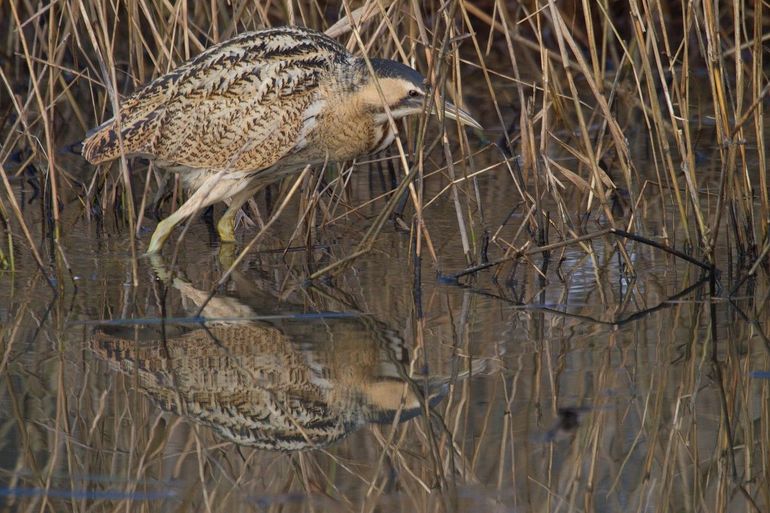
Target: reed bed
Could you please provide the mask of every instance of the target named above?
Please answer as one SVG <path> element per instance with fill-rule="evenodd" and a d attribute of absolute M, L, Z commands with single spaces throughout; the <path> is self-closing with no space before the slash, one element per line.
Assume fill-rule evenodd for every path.
<path fill-rule="evenodd" d="M 305 2 L 5 1 L 0 0 L 0 217 L 4 229 L 0 252 L 8 308 L 2 311 L 2 403 L 8 407 L 0 432 L 18 434 L 17 450 L 0 477 L 3 486 L 48 490 L 31 498 L 8 496 L 0 510 L 51 511 L 232 511 L 247 503 L 253 509 L 279 511 L 403 509 L 419 511 L 496 510 L 570 511 L 765 511 L 768 507 L 768 381 L 747 378 L 760 365 L 768 367 L 767 258 L 770 250 L 765 121 L 769 87 L 765 54 L 770 16 L 763 2 L 608 0 L 441 2 L 374 1 Z M 405 425 L 381 426 L 355 434 L 336 450 L 290 455 L 265 453 L 224 444 L 208 431 L 162 414 L 136 392 L 131 375 L 112 377 L 86 352 L 88 332 L 72 330 L 72 313 L 100 318 L 161 315 L 167 294 L 139 255 L 157 213 L 173 211 L 185 194 L 174 177 L 135 158 L 94 170 L 69 150 L 90 128 L 113 115 L 123 96 L 215 43 L 247 29 L 297 23 L 325 31 L 356 52 L 408 62 L 426 75 L 439 94 L 472 111 L 486 129 L 477 133 L 441 119 L 409 121 L 388 154 L 301 175 L 270 187 L 250 204 L 242 250 L 197 272 L 213 296 L 227 286 L 231 273 L 265 264 L 264 248 L 281 249 L 281 266 L 269 267 L 275 284 L 332 282 L 354 298 L 362 290 L 379 290 L 389 254 L 409 264 L 379 295 L 359 297 L 370 313 L 407 326 L 416 361 L 454 377 L 478 356 L 489 362 L 482 381 L 456 379 L 439 413 Z M 106 235 L 129 239 L 130 257 L 109 273 L 96 261 L 97 285 L 78 282 L 71 263 L 84 239 L 112 247 Z M 581 427 L 550 443 L 535 443 L 533 437 L 557 429 L 562 401 L 593 405 L 576 411 Z M 554 308 L 572 295 L 570 274 L 586 265 L 595 270 L 585 286 L 595 290 L 577 312 Z M 190 233 L 202 234 L 197 220 L 190 220 L 170 259 L 189 263 Z M 494 340 L 493 327 L 523 346 L 520 353 L 474 343 L 474 337 Z M 18 352 L 39 347 L 50 359 L 26 367 Z M 437 272 L 453 292 L 426 283 L 424 272 Z M 100 484 L 91 477 L 113 473 L 123 481 Z M 52 303 L 37 304 L 46 286 L 54 292 Z M 583 364 L 591 371 L 576 377 L 565 371 Z M 626 284 L 617 298 L 608 277 Z M 328 232 L 345 240 L 330 250 Z M 646 272 L 665 268 L 669 282 Z M 102 307 L 76 303 L 85 295 Z M 56 496 L 51 490 L 90 490 Z M 635 347 L 639 337 L 656 344 Z M 116 496 L 90 493 L 118 489 Z M 593 350 L 596 337 L 608 347 Z"/>
<path fill-rule="evenodd" d="M 12 181 L 31 173 L 46 197 L 42 237 L 60 239 L 63 209 L 72 204 L 83 217 L 116 210 L 127 224 L 132 238 L 148 221 L 148 208 L 174 208 L 152 201 L 151 193 L 164 179 L 156 168 L 132 172 L 123 159 L 117 172 L 95 171 L 61 150 L 115 110 L 122 95 L 218 41 L 242 31 L 277 24 L 302 24 L 330 32 L 354 51 L 401 59 L 423 70 L 443 96 L 472 104 L 487 129 L 482 135 L 444 124 L 441 132 L 421 119 L 396 143 L 396 156 L 389 163 L 406 190 L 387 191 L 394 207 L 405 193 L 418 256 L 439 262 L 423 211 L 444 196 L 451 197 L 467 264 L 480 262 L 485 231 L 499 251 L 516 252 L 526 245 L 571 239 L 591 232 L 591 220 L 644 235 L 639 213 L 646 205 L 667 212 L 663 236 L 670 245 L 691 248 L 703 261 L 715 264 L 714 249 L 728 244 L 749 271 L 765 256 L 768 209 L 763 115 L 768 91 L 763 55 L 765 13 L 762 4 L 727 3 L 715 11 L 713 3 L 629 2 L 626 7 L 586 1 L 563 2 L 411 4 L 407 2 L 366 2 L 361 4 L 219 3 L 93 2 L 3 3 L 3 139 L 0 151 L 6 197 L 2 210 L 4 221 L 19 227 L 18 236 L 33 248 L 37 262 L 43 264 L 31 230 L 14 197 Z M 304 186 L 307 227 L 319 227 L 358 210 L 345 201 L 348 167 L 343 165 L 326 177 L 330 183 L 317 193 L 309 182 Z M 487 175 L 508 174 L 513 206 L 526 215 L 518 227 L 487 218 L 478 184 Z M 629 136 L 642 139 L 652 165 L 640 170 Z M 368 249 L 382 226 L 380 219 L 362 239 L 360 249 Z M 428 195 L 424 183 L 438 180 L 447 185 Z M 183 193 L 174 185 L 170 202 L 178 202 Z M 705 165 L 720 170 L 716 173 L 698 173 Z M 720 148 L 706 157 L 699 148 Z"/>

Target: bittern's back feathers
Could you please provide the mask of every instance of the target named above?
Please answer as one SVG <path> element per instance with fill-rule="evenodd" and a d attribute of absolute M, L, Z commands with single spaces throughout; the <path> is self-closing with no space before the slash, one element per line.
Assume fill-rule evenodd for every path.
<path fill-rule="evenodd" d="M 353 62 L 352 56 L 338 43 L 318 32 L 296 27 L 281 27 L 243 34 L 208 49 L 183 65 L 156 79 L 127 98 L 119 109 L 123 149 L 126 154 L 146 154 L 165 161 L 192 168 L 226 169 L 247 171 L 269 167 L 291 150 L 302 128 L 303 112 L 317 102 L 320 82 L 339 65 Z M 92 163 L 97 164 L 117 158 L 121 152 L 116 120 L 112 118 L 93 130 L 83 142 L 83 156 Z"/>

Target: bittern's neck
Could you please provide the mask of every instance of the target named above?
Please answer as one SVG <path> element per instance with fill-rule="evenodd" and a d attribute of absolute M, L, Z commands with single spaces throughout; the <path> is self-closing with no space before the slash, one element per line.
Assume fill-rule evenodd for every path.
<path fill-rule="evenodd" d="M 312 132 L 310 136 L 312 140 L 308 145 L 308 152 L 313 152 L 314 158 L 321 160 L 340 161 L 349 160 L 371 152 L 372 146 L 380 136 L 375 126 L 373 117 L 364 104 L 354 96 L 350 97 L 337 90 L 326 96 L 323 109 L 318 117 L 318 125 Z"/>
<path fill-rule="evenodd" d="M 361 58 L 351 58 L 347 66 L 342 66 L 338 67 L 335 78 L 339 92 L 347 96 L 352 96 L 367 84 L 369 75 L 365 64 Z"/>

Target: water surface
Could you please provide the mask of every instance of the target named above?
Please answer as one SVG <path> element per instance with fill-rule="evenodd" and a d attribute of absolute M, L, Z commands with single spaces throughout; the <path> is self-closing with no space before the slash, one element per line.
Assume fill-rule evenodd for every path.
<path fill-rule="evenodd" d="M 410 235 L 387 225 L 372 251 L 335 278 L 309 284 L 310 272 L 353 251 L 361 219 L 346 218 L 315 234 L 311 250 L 275 251 L 293 244 L 291 215 L 284 219 L 220 287 L 215 285 L 233 259 L 213 243 L 206 222 L 197 219 L 180 245 L 177 258 L 132 258 L 126 225 L 108 213 L 99 224 L 67 205 L 60 253 L 43 245 L 47 265 L 64 255 L 72 275 L 40 272 L 24 245 L 14 247 L 16 269 L 2 274 L 2 380 L 0 384 L 0 494 L 5 510 L 258 511 L 372 510 L 439 511 L 542 511 L 699 510 L 716 500 L 742 512 L 747 505 L 738 486 L 767 481 L 767 354 L 766 283 L 751 280 L 728 302 L 729 276 L 721 276 L 717 299 L 709 296 L 709 282 L 700 268 L 641 243 L 625 244 L 634 272 L 625 266 L 612 236 L 591 241 L 589 253 L 574 244 L 457 282 L 437 278 L 465 268 L 451 202 L 441 200 L 426 214 L 440 261 L 423 258 L 417 283 Z M 511 207 L 499 191 L 507 176 L 489 173 L 482 185 L 490 218 L 502 218 Z M 371 194 L 370 178 L 362 173 L 354 188 L 360 199 Z M 36 199 L 24 206 L 38 234 L 42 233 Z M 655 220 L 646 218 L 648 233 L 655 233 Z M 248 227 L 242 235 L 246 241 L 256 230 Z"/>

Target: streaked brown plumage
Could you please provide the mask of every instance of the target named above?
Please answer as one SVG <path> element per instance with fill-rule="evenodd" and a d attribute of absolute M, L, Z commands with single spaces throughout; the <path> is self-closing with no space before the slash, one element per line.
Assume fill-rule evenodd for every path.
<path fill-rule="evenodd" d="M 111 119 L 92 131 L 83 142 L 82 155 L 93 164 L 108 162 L 123 154 L 147 156 L 162 166 L 178 172 L 193 195 L 173 214 L 158 225 L 147 252 L 158 252 L 176 224 L 204 207 L 229 198 L 231 203 L 217 227 L 223 241 L 232 241 L 235 213 L 264 184 L 311 164 L 347 160 L 385 149 L 395 138 L 387 112 L 395 119 L 423 111 L 427 89 L 423 77 L 410 67 L 394 61 L 370 59 L 376 82 L 372 80 L 367 62 L 348 53 L 341 45 L 319 32 L 300 27 L 280 27 L 245 33 L 212 47 L 186 63 L 146 85 L 122 102 L 119 120 Z M 447 103 L 446 116 L 480 128 L 467 113 Z"/>
<path fill-rule="evenodd" d="M 215 296 L 204 308 L 203 317 L 230 319 L 208 323 L 204 329 L 169 325 L 163 333 L 156 327 L 106 327 L 96 331 L 91 344 L 93 352 L 116 370 L 137 378 L 137 386 L 164 410 L 169 411 L 211 428 L 224 438 L 235 443 L 265 449 L 295 451 L 324 447 L 344 437 L 369 422 L 391 423 L 397 413 L 402 421 L 419 414 L 424 405 L 408 384 L 409 353 L 402 339 L 393 331 L 366 315 L 334 316 L 313 319 L 285 317 L 268 322 L 255 320 L 260 312 L 237 297 Z M 172 283 L 186 301 L 199 306 L 208 298 L 208 291 L 200 290 L 185 280 L 176 277 Z M 429 403 L 434 404 L 447 393 L 447 379 L 438 377 L 419 381 L 419 391 L 427 390 Z M 269 305 L 271 314 L 278 300 L 268 294 L 258 297 L 251 291 L 250 302 Z"/>

